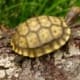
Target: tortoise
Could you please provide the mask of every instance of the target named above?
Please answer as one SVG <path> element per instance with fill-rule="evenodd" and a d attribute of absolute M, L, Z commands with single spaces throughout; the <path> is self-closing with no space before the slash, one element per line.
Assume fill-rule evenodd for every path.
<path fill-rule="evenodd" d="M 32 58 L 39 57 L 47 54 L 51 54 L 50 53 L 55 51 L 62 47 L 62 46 L 66 44 L 66 43 L 70 38 L 71 34 L 72 36 L 71 27 L 72 27 L 74 22 L 76 18 L 80 13 L 80 8 L 78 7 L 73 7 L 68 13 L 65 19 L 61 17 L 51 16 L 44 15 L 35 17 L 33 17 L 20 24 L 16 27 L 15 32 L 11 38 L 11 42 L 10 43 L 12 47 L 13 51 L 15 51 L 17 54 Z"/>

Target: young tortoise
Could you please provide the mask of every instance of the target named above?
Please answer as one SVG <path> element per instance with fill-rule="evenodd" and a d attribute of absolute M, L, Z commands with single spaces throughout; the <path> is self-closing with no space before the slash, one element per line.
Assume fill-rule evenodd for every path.
<path fill-rule="evenodd" d="M 57 50 L 67 42 L 70 37 L 71 33 L 71 30 L 69 26 L 71 26 L 73 19 L 75 20 L 76 16 L 78 16 L 80 12 L 80 9 L 77 7 L 73 7 L 75 8 L 72 8 L 70 12 L 68 14 L 65 21 L 64 19 L 58 17 L 48 16 L 42 16 L 31 18 L 24 22 L 20 24 L 19 25 L 16 29 L 16 31 L 14 35 L 12 36 L 11 43 L 13 50 L 20 55 L 31 57 L 31 58 L 43 56 L 43 55 L 48 54 L 55 51 L 56 50 Z"/>

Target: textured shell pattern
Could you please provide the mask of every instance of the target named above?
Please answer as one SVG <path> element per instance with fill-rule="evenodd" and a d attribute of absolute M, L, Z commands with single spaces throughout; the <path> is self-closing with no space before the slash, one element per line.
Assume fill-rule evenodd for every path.
<path fill-rule="evenodd" d="M 63 18 L 56 17 L 50 16 L 37 16 L 39 17 L 35 17 L 31 18 L 24 22 L 18 25 L 18 27 L 16 29 L 16 33 L 12 36 L 11 43 L 13 50 L 20 55 L 27 56 L 32 58 L 42 56 L 46 54 L 48 54 L 52 52 L 53 52 L 58 49 L 65 44 L 68 40 L 70 36 L 71 31 L 69 27 L 66 24 Z"/>

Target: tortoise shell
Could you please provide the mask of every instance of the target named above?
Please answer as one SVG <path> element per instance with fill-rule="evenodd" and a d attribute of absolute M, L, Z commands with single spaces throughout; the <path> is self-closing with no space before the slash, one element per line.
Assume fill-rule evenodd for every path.
<path fill-rule="evenodd" d="M 39 17 L 35 17 L 31 18 L 24 22 L 18 25 L 18 28 L 17 26 L 16 31 L 14 35 L 12 36 L 11 43 L 13 49 L 17 54 L 30 57 L 35 58 L 33 57 L 38 57 L 43 55 L 48 54 L 58 49 L 65 44 L 68 40 L 70 36 L 71 31 L 69 27 L 66 24 L 64 20 L 64 19 L 58 17 L 48 16 L 37 16 Z"/>

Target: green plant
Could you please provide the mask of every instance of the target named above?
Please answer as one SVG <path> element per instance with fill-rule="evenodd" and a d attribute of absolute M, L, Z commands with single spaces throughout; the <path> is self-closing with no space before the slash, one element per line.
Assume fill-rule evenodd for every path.
<path fill-rule="evenodd" d="M 66 12 L 68 11 L 70 7 L 78 5 L 76 6 L 80 6 L 80 0 L 0 0 L 0 23 L 3 24 L 7 25 L 11 27 L 14 27 L 20 23 L 33 16 L 44 15 L 61 16 L 65 16 Z"/>

